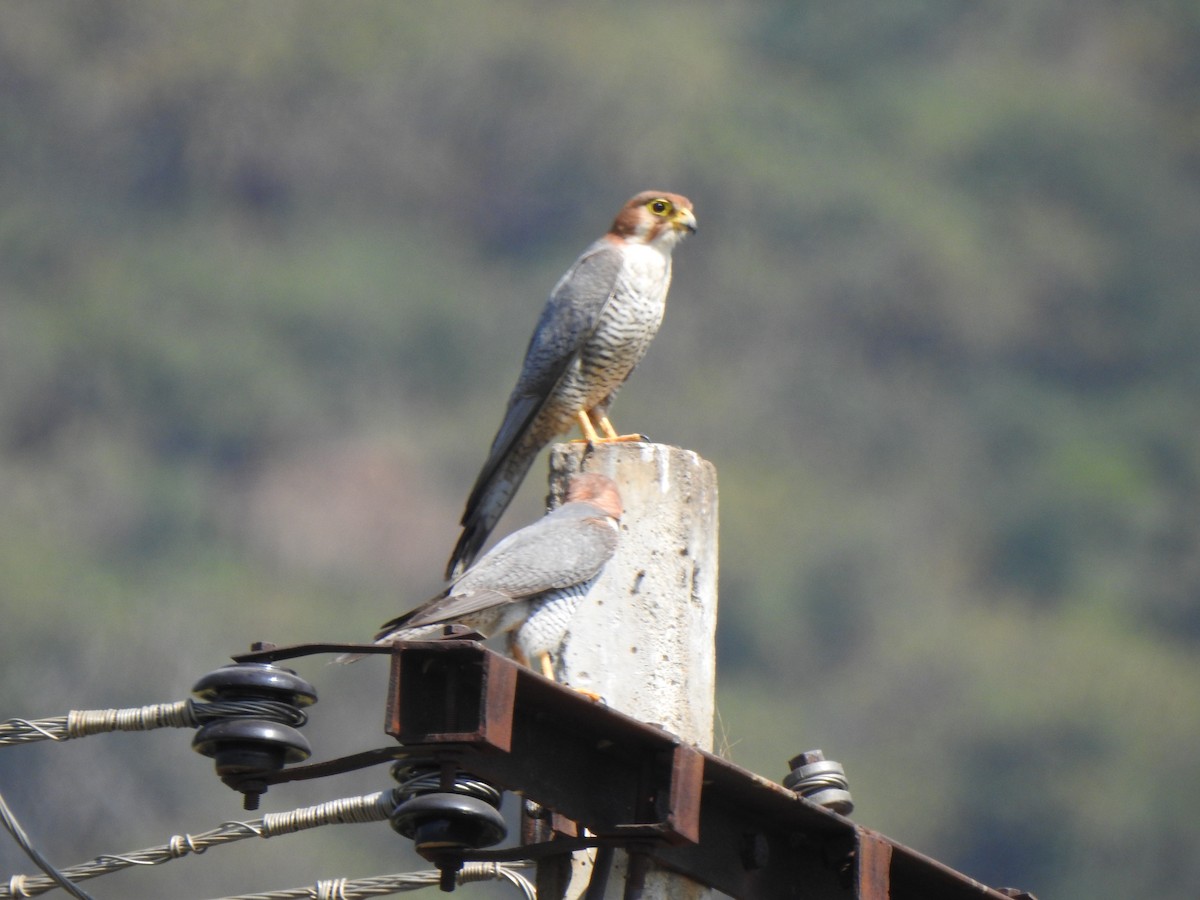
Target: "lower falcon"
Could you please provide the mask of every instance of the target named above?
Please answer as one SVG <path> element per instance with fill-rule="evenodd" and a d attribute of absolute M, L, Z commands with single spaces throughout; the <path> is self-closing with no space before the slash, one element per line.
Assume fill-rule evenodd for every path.
<path fill-rule="evenodd" d="M 445 624 L 464 624 L 487 637 L 508 633 L 511 656 L 526 665 L 536 658 L 543 674 L 553 679 L 553 660 L 577 605 L 616 550 L 622 503 L 615 483 L 604 475 L 586 473 L 572 476 L 564 503 L 536 522 L 507 536 L 439 595 L 384 626 L 375 643 L 384 644 L 399 640 L 420 640 L 438 636 Z"/>

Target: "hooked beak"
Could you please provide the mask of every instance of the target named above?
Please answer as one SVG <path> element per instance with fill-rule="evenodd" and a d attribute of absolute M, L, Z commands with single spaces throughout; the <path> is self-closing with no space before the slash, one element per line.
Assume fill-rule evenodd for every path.
<path fill-rule="evenodd" d="M 678 208 L 672 222 L 673 227 L 678 230 L 685 230 L 690 233 L 696 233 L 697 229 L 697 225 L 695 215 L 691 210 L 684 208 Z"/>

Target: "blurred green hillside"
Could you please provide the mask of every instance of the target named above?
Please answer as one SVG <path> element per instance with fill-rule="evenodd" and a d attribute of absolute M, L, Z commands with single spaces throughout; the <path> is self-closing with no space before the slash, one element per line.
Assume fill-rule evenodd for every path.
<path fill-rule="evenodd" d="M 743 2 L 454 3 L 9 0 L 0 18 L 0 718 L 172 700 L 251 641 L 355 640 L 436 590 L 466 493 L 490 441 L 545 294 L 568 263 L 641 188 L 678 190 L 694 200 L 701 232 L 681 247 L 665 326 L 613 409 L 616 426 L 695 450 L 717 464 L 721 486 L 719 703 L 729 756 L 766 777 L 782 778 L 790 755 L 817 746 L 847 767 L 860 821 L 992 885 L 1014 885 L 1055 900 L 1140 897 L 1194 900 L 1200 887 L 1197 746 L 1200 736 L 1200 10 L 1194 2 Z M 162 733 L 0 753 L 0 787 L 48 857 L 63 865 L 207 829 L 243 813 L 181 733 Z M 281 841 L 92 883 L 97 896 L 202 898 L 422 867 L 384 825 Z M 299 666 L 323 693 L 309 735 L 322 759 L 380 744 L 383 665 L 337 668 Z M 267 811 L 388 786 L 378 773 L 266 795 Z M 545 490 L 536 468 L 500 531 L 537 516 Z M 11 843 L 0 843 L 0 876 L 32 869 Z"/>

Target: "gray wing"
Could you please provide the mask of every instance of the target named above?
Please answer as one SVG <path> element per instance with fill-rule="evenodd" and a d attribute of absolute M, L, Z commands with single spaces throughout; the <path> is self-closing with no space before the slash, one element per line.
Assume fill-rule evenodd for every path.
<path fill-rule="evenodd" d="M 402 629 L 453 622 L 466 615 L 555 589 L 567 587 L 592 579 L 616 551 L 618 529 L 600 508 L 588 502 L 578 501 L 564 504 L 534 523 L 509 535 L 455 581 L 445 592 L 382 626 L 377 639 Z"/>
<path fill-rule="evenodd" d="M 377 635 L 376 640 L 400 630 L 432 625 L 452 623 L 466 615 L 512 602 L 513 598 L 506 594 L 494 590 L 478 589 L 456 594 L 444 594 L 434 598 L 417 608 L 385 624 Z"/>
<path fill-rule="evenodd" d="M 532 335 L 518 381 L 508 401 L 504 419 L 493 440 L 489 454 L 471 490 L 461 520 L 463 530 L 445 569 L 448 578 L 461 573 L 475 558 L 508 505 L 540 449 L 557 435 L 559 417 L 542 416 L 556 394 L 556 387 L 594 333 L 604 309 L 616 292 L 623 266 L 621 249 L 603 238 L 586 249 L 553 289 Z"/>
<path fill-rule="evenodd" d="M 565 504 L 531 525 L 509 535 L 473 566 L 449 589 L 451 595 L 481 590 L 493 590 L 518 599 L 553 589 L 573 585 L 593 577 L 614 554 L 618 536 L 617 529 L 604 512 L 589 502 L 574 502 Z"/>
<path fill-rule="evenodd" d="M 518 381 L 509 399 L 505 417 L 495 437 L 487 459 L 467 505 L 468 514 L 504 459 L 514 448 L 548 400 L 553 396 L 555 387 L 595 330 L 603 310 L 615 293 L 623 263 L 619 248 L 604 239 L 592 245 L 581 255 L 553 289 L 531 337 Z"/>
<path fill-rule="evenodd" d="M 619 246 L 602 238 L 585 250 L 554 287 L 532 335 L 521 374 L 513 393 L 545 397 L 549 395 L 567 367 L 596 328 L 603 310 L 615 293 L 624 263 L 624 257 Z"/>

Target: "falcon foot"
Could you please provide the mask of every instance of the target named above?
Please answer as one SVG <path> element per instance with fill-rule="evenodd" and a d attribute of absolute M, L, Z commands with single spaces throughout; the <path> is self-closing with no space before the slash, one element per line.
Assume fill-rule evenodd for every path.
<path fill-rule="evenodd" d="M 607 704 L 603 696 L 596 692 L 585 689 L 571 687 L 570 689 L 580 694 L 594 703 L 607 706 Z"/>
<path fill-rule="evenodd" d="M 619 435 L 606 415 L 599 416 L 595 426 L 588 412 L 582 410 L 576 415 L 583 435 L 583 439 L 576 439 L 571 442 L 584 442 L 590 444 L 620 442 L 649 442 L 649 437 L 639 433 Z M 600 426 L 598 431 L 596 425 Z"/>
<path fill-rule="evenodd" d="M 542 675 L 549 680 L 558 683 L 554 671 L 553 661 L 549 653 L 543 652 L 537 654 L 539 666 Z M 607 705 L 602 695 L 586 689 L 576 688 L 564 684 L 563 686 L 581 694 L 588 699 L 595 703 Z M 523 659 L 518 658 L 518 662 L 529 667 L 528 662 Z M 519 651 L 514 647 L 514 659 Z"/>
<path fill-rule="evenodd" d="M 576 438 L 572 439 L 567 443 L 579 443 L 591 445 L 600 444 L 624 442 L 631 443 L 650 443 L 650 438 L 643 434 L 629 434 L 625 435 L 615 435 L 612 437 L 602 437 L 598 436 L 594 439 L 582 438 Z"/>

